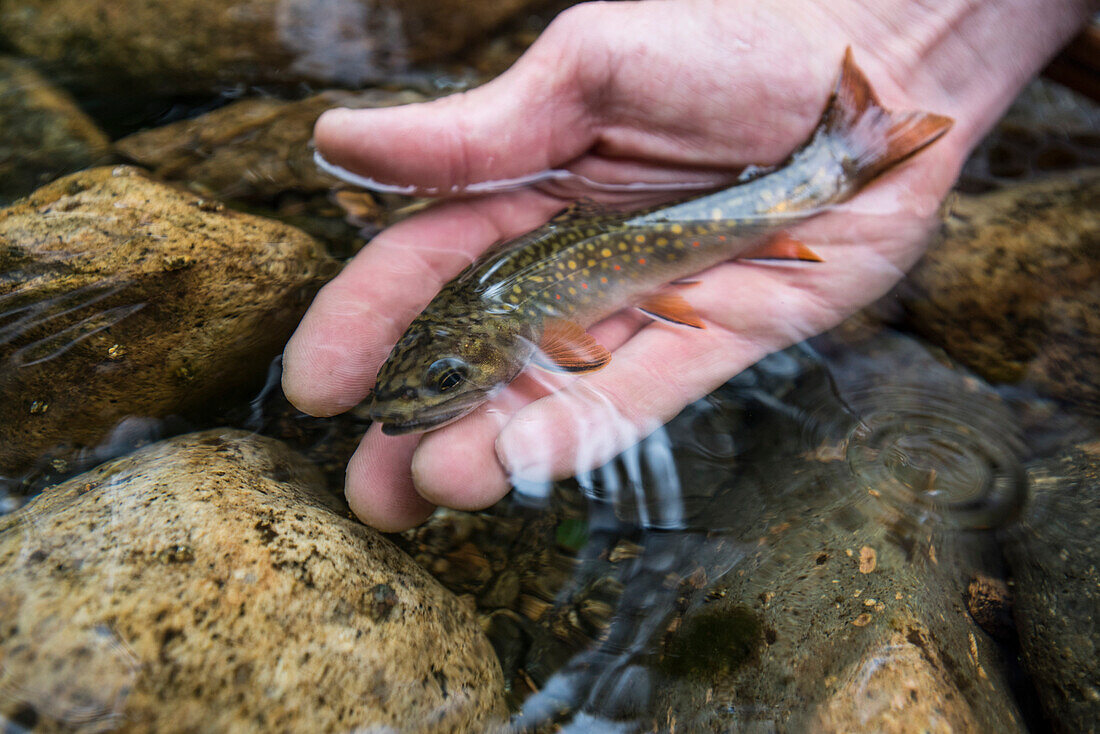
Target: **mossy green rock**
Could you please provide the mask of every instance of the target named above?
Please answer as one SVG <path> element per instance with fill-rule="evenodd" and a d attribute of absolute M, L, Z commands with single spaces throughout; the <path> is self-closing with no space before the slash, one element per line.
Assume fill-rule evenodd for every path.
<path fill-rule="evenodd" d="M 55 446 L 95 446 L 126 416 L 161 417 L 201 409 L 213 400 L 262 379 L 318 287 L 335 266 L 318 243 L 303 232 L 280 223 L 227 210 L 219 204 L 155 181 L 133 167 L 104 167 L 68 176 L 42 188 L 0 214 L 0 473 L 22 471 Z"/>
<path fill-rule="evenodd" d="M 33 724 L 36 731 L 192 732 L 197 731 L 366 731 L 449 732 L 485 731 L 502 712 L 502 675 L 491 647 L 465 606 L 381 535 L 353 520 L 322 490 L 319 472 L 277 441 L 236 431 L 216 430 L 174 438 L 104 465 L 53 488 L 0 524 L 0 710 L 7 719 Z"/>

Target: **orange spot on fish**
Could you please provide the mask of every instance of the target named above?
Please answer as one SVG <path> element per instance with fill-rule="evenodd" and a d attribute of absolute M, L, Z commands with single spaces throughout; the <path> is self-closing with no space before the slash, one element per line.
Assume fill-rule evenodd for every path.
<path fill-rule="evenodd" d="M 700 243 L 699 241 L 693 241 L 692 244 L 693 247 L 699 247 Z"/>
<path fill-rule="evenodd" d="M 561 294 L 556 294 L 555 296 L 556 300 L 561 300 Z"/>
<path fill-rule="evenodd" d="M 608 281 L 607 277 L 601 277 L 601 283 L 606 284 Z"/>
<path fill-rule="evenodd" d="M 582 283 L 581 286 L 583 289 L 587 289 L 588 288 L 588 284 L 586 283 Z"/>
<path fill-rule="evenodd" d="M 641 265 L 645 265 L 646 263 L 646 259 L 644 258 L 639 258 L 638 263 Z"/>
<path fill-rule="evenodd" d="M 621 266 L 617 264 L 614 266 L 614 270 L 619 271 L 617 270 L 621 270 Z"/>
<path fill-rule="evenodd" d="M 719 238 L 720 241 L 726 241 L 727 237 L 723 235 L 720 235 Z"/>

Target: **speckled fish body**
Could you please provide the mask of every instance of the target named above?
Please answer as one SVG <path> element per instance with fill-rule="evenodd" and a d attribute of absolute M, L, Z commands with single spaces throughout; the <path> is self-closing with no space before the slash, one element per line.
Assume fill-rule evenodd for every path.
<path fill-rule="evenodd" d="M 769 236 L 850 197 L 873 178 L 932 142 L 951 125 L 947 118 L 919 113 L 892 114 L 882 108 L 849 55 L 830 104 L 812 138 L 779 168 L 757 174 L 726 190 L 630 214 L 601 213 L 575 206 L 542 227 L 492 249 L 444 287 L 409 327 L 378 373 L 371 414 L 389 434 L 428 430 L 463 416 L 511 380 L 534 359 L 544 366 L 578 373 L 602 367 L 611 356 L 582 329 L 623 308 L 637 305 L 652 316 L 692 326 L 702 326 L 679 297 L 653 297 L 662 286 L 759 247 Z"/>

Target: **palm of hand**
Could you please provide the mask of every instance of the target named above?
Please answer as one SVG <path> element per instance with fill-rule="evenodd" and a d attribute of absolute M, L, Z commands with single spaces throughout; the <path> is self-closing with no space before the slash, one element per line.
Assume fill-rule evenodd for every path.
<path fill-rule="evenodd" d="M 515 68 L 491 84 L 469 94 L 406 108 L 326 115 L 317 125 L 317 146 L 329 160 L 381 180 L 443 188 L 564 167 L 597 181 L 725 182 L 743 164 L 776 162 L 809 136 L 831 88 L 846 41 L 815 20 L 815 33 L 802 33 L 785 19 L 747 5 L 742 9 L 657 3 L 581 7 L 554 24 Z M 955 178 L 963 147 L 947 139 L 875 184 L 851 203 L 801 225 L 796 233 L 826 260 L 810 267 L 775 267 L 732 261 L 707 270 L 686 296 L 707 324 L 706 330 L 676 329 L 623 311 L 589 330 L 615 355 L 607 368 L 572 381 L 524 374 L 498 398 L 460 421 L 424 436 L 386 437 L 373 425 L 348 467 L 347 492 L 352 508 L 365 521 L 391 531 L 417 523 L 438 503 L 465 510 L 486 507 L 508 491 L 508 474 L 561 476 L 594 467 L 764 355 L 828 328 L 886 291 L 919 256 L 938 203 Z M 382 232 L 318 297 L 286 350 L 284 385 L 290 400 L 307 412 L 328 415 L 348 409 L 366 397 L 380 365 L 408 323 L 444 284 L 490 244 L 532 229 L 563 206 L 557 192 L 529 190 L 445 203 Z M 856 55 L 887 107 L 916 108 L 888 78 L 879 63 Z M 738 48 L 737 36 L 769 40 L 748 48 Z"/>

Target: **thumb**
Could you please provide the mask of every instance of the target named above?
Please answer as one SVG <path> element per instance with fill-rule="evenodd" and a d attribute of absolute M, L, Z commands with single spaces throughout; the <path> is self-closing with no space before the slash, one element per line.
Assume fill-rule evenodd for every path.
<path fill-rule="evenodd" d="M 563 164 L 587 151 L 596 139 L 595 127 L 576 68 L 581 61 L 566 49 L 573 44 L 559 42 L 560 34 L 547 33 L 508 72 L 480 88 L 428 102 L 397 107 L 362 110 L 335 109 L 325 112 L 316 123 L 314 137 L 318 152 L 329 162 L 384 184 L 415 187 L 420 193 L 451 193 L 480 182 L 521 177 Z"/>

